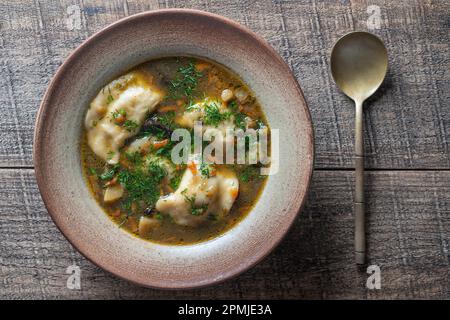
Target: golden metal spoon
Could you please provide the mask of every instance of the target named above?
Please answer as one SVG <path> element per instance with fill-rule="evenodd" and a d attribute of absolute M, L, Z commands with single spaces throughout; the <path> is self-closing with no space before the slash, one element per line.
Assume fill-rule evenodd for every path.
<path fill-rule="evenodd" d="M 385 76 L 388 64 L 387 51 L 383 43 L 379 38 L 372 34 L 367 32 L 353 32 L 343 36 L 337 41 L 332 50 L 331 57 L 331 69 L 332 75 L 339 88 L 349 97 L 354 100 L 356 108 L 355 119 L 355 197 L 354 202 L 355 224 L 355 251 L 357 264 L 364 264 L 366 247 L 365 240 L 365 221 L 364 198 L 364 158 L 363 113 L 363 102 L 377 90 L 381 84 Z"/>

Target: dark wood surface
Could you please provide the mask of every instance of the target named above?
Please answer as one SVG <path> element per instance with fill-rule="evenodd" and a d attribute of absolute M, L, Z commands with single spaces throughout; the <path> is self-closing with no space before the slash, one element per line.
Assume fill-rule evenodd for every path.
<path fill-rule="evenodd" d="M 450 152 L 450 65 L 449 61 L 450 5 L 448 1 L 260 1 L 54 1 L 44 0 L 24 1 L 15 0 L 0 3 L 0 137 L 0 298 L 341 298 L 450 298 Z M 130 14 L 164 7 L 184 7 L 202 9 L 229 17 L 257 32 L 279 52 L 294 72 L 301 85 L 310 108 L 315 128 L 316 168 L 307 204 L 287 237 L 275 251 L 259 265 L 235 279 L 213 287 L 189 291 L 166 291 L 141 288 L 114 277 L 93 265 L 72 248 L 51 221 L 42 203 L 33 174 L 32 159 L 32 139 L 35 115 L 49 80 L 67 55 L 86 38 L 106 25 Z M 353 165 L 353 108 L 351 102 L 336 89 L 329 72 L 329 54 L 334 41 L 351 30 L 367 30 L 368 5 L 378 5 L 381 16 L 380 28 L 371 30 L 385 41 L 389 54 L 389 72 L 383 87 L 367 104 L 365 109 L 367 176 L 369 262 L 381 268 L 381 290 L 366 289 L 366 269 L 358 270 L 353 263 L 353 219 L 352 215 Z M 73 263 L 81 267 L 81 290 L 68 290 L 66 268 Z M 81 11 L 80 29 L 68 30 L 68 8 L 75 4 Z"/>

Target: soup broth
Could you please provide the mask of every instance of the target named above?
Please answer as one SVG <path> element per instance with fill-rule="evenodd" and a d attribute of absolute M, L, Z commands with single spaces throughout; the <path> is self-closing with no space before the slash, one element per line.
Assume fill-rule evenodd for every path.
<path fill-rule="evenodd" d="M 229 230 L 251 211 L 263 189 L 267 178 L 260 173 L 261 164 L 217 164 L 215 159 L 191 158 L 185 164 L 177 164 L 172 161 L 171 152 L 177 143 L 171 140 L 172 131 L 179 128 L 187 129 L 192 134 L 194 121 L 201 121 L 204 129 L 211 128 L 216 130 L 235 129 L 263 131 L 270 136 L 269 126 L 260 105 L 251 91 L 238 77 L 225 67 L 207 60 L 189 57 L 169 57 L 150 61 L 136 67 L 102 88 L 89 107 L 81 140 L 81 151 L 84 173 L 89 187 L 95 199 L 117 226 L 143 239 L 164 244 L 181 245 L 209 240 Z"/>

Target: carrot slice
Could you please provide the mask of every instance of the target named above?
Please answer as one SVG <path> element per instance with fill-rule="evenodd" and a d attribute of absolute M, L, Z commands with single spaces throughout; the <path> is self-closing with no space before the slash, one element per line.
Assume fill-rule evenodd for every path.
<path fill-rule="evenodd" d="M 116 177 L 115 177 L 111 180 L 105 183 L 105 186 L 110 186 L 115 185 L 118 181 L 117 175 Z"/>
<path fill-rule="evenodd" d="M 234 198 L 236 198 L 238 194 L 238 189 L 236 188 L 234 188 L 230 190 L 230 195 Z"/>
<path fill-rule="evenodd" d="M 126 118 L 126 117 L 121 114 L 119 114 L 115 119 L 116 124 L 121 124 L 125 122 Z"/>
<path fill-rule="evenodd" d="M 159 149 L 167 145 L 169 141 L 168 139 L 166 139 L 162 140 L 153 142 L 153 145 L 154 149 Z"/>
<path fill-rule="evenodd" d="M 197 66 L 195 66 L 197 71 L 202 71 L 209 67 L 209 64 L 200 62 L 195 65 Z"/>
<path fill-rule="evenodd" d="M 187 166 L 192 173 L 192 174 L 196 175 L 197 173 L 197 167 L 195 163 L 194 162 L 190 162 Z"/>

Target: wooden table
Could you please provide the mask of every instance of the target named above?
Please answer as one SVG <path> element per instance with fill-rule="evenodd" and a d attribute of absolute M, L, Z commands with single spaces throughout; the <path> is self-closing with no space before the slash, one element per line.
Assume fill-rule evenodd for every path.
<path fill-rule="evenodd" d="M 0 298 L 139 298 L 369 298 L 450 298 L 449 248 L 450 244 L 450 70 L 449 23 L 450 3 L 446 1 L 315 1 L 221 1 L 181 0 L 161 1 L 85 1 L 14 0 L 0 2 L 0 103 L 1 107 L 0 128 Z M 191 291 L 165 291 L 142 288 L 112 276 L 92 264 L 71 247 L 52 222 L 41 200 L 33 173 L 32 140 L 35 115 L 49 80 L 69 53 L 90 35 L 112 22 L 131 14 L 166 7 L 185 7 L 201 9 L 230 17 L 260 34 L 278 51 L 295 73 L 302 87 L 311 112 L 315 128 L 316 155 L 314 176 L 306 206 L 283 242 L 267 259 L 241 276 L 217 286 Z M 368 216 L 368 247 L 370 264 L 379 266 L 381 271 L 381 289 L 368 289 L 366 268 L 359 269 L 354 265 L 352 200 L 353 188 L 353 107 L 351 102 L 337 90 L 329 73 L 329 56 L 332 45 L 342 35 L 353 30 L 369 29 L 384 40 L 389 52 L 389 74 L 379 93 L 368 102 L 365 109 Z M 66 268 L 74 264 L 81 268 L 81 290 L 68 290 Z"/>

